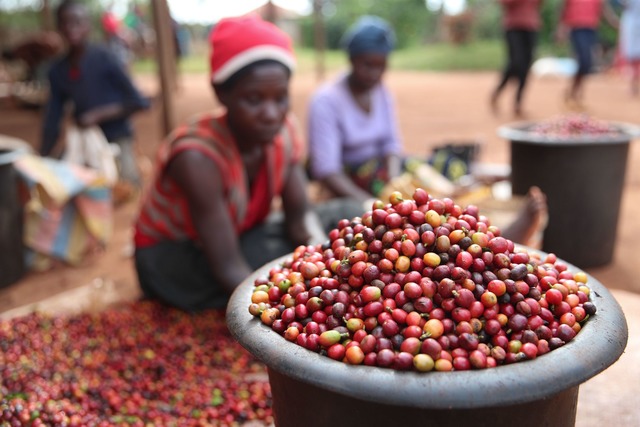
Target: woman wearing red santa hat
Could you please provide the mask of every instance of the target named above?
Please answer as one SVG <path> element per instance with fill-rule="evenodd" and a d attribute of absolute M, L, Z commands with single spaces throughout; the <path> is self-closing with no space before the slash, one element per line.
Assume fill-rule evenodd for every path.
<path fill-rule="evenodd" d="M 290 39 L 274 25 L 254 16 L 222 19 L 211 33 L 211 83 L 216 96 L 224 108 L 219 112 L 203 114 L 172 132 L 159 150 L 156 172 L 135 225 L 135 259 L 140 285 L 145 295 L 189 311 L 225 306 L 229 295 L 254 269 L 279 256 L 289 253 L 298 245 L 322 242 L 326 237 L 317 210 L 312 209 L 307 198 L 307 181 L 302 164 L 302 145 L 293 119 L 289 113 L 289 81 L 295 62 Z M 328 222 L 362 213 L 360 205 L 346 207 L 342 201 L 335 205 L 322 207 L 332 215 L 322 215 Z M 272 212 L 273 200 L 281 198 L 282 211 Z"/>

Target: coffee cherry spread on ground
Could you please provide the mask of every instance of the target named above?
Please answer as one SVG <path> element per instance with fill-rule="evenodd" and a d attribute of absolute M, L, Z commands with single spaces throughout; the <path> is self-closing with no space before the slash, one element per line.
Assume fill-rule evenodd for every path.
<path fill-rule="evenodd" d="M 610 136 L 619 136 L 623 134 L 619 129 L 607 122 L 596 119 L 586 114 L 567 114 L 553 117 L 535 124 L 529 130 L 533 135 L 555 139 L 561 139 L 588 138 Z"/>
<path fill-rule="evenodd" d="M 514 245 L 474 206 L 461 207 L 448 198 L 435 199 L 422 189 L 416 189 L 411 199 L 404 199 L 400 192 L 391 193 L 388 204 L 379 200 L 361 217 L 340 220 L 325 244 L 299 247 L 286 259 L 255 280 L 248 309 L 251 314 L 288 340 L 307 349 L 346 363 L 420 372 L 484 369 L 536 358 L 572 340 L 596 309 L 589 296 L 585 272 L 572 272 L 553 254 L 544 254 Z"/>
<path fill-rule="evenodd" d="M 271 406 L 271 392 L 265 367 L 235 341 L 227 330 L 224 310 L 212 310 L 195 314 L 190 314 L 149 301 L 142 301 L 99 312 L 70 316 L 55 316 L 36 313 L 0 322 L 0 427 L 75 426 L 167 426 L 219 426 L 270 425 L 273 421 Z"/>

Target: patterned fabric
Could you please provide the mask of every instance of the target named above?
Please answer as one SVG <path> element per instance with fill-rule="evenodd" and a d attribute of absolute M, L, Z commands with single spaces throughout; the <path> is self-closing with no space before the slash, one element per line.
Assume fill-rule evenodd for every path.
<path fill-rule="evenodd" d="M 379 195 L 389 180 L 389 176 L 384 159 L 375 158 L 357 166 L 345 166 L 345 172 L 357 186 L 375 196 Z"/>
<path fill-rule="evenodd" d="M 102 176 L 93 170 L 70 163 L 28 154 L 15 161 L 14 166 L 28 187 L 29 199 L 25 206 L 24 242 L 27 247 L 35 252 L 39 258 L 35 264 L 45 263 L 43 257 L 51 257 L 73 264 L 79 264 L 88 253 L 97 247 L 104 247 L 111 238 L 113 229 L 113 216 L 110 185 Z"/>
<path fill-rule="evenodd" d="M 187 200 L 183 192 L 173 180 L 166 176 L 166 167 L 175 156 L 186 150 L 196 150 L 211 159 L 215 164 L 223 180 L 223 185 L 228 211 L 238 235 L 264 221 L 270 211 L 273 198 L 281 194 L 291 164 L 298 162 L 301 154 L 300 144 L 291 118 L 287 118 L 282 131 L 266 149 L 265 160 L 261 166 L 250 191 L 241 155 L 228 128 L 226 114 L 218 115 L 206 114 L 174 131 L 160 149 L 157 161 L 158 167 L 152 184 L 144 200 L 136 226 L 135 242 L 137 247 L 146 247 L 162 241 L 198 240 L 196 231 L 191 219 Z"/>

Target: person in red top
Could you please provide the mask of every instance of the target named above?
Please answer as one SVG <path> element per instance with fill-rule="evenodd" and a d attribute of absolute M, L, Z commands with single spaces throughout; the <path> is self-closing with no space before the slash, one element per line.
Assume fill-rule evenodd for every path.
<path fill-rule="evenodd" d="M 325 231 L 342 219 L 363 214 L 363 206 L 341 201 L 321 207 L 324 228 L 317 210 L 312 209 L 307 198 L 307 180 L 301 158 L 301 144 L 293 119 L 289 114 L 289 81 L 295 62 L 290 39 L 274 25 L 253 16 L 222 19 L 211 32 L 211 81 L 215 94 L 223 108 L 221 112 L 203 114 L 172 132 L 160 148 L 154 178 L 144 199 L 135 226 L 135 264 L 141 288 L 146 296 L 189 311 L 224 307 L 231 293 L 252 271 L 271 260 L 291 252 L 299 245 L 325 242 Z M 275 198 L 281 199 L 282 211 L 271 213 Z"/>
<path fill-rule="evenodd" d="M 594 51 L 597 41 L 597 30 L 602 17 L 606 20 L 608 24 L 616 28 L 618 27 L 618 18 L 610 4 L 605 0 L 565 0 L 563 7 L 557 32 L 557 37 L 561 42 L 569 38 L 578 64 L 578 68 L 573 78 L 565 97 L 565 102 L 569 108 L 580 110 L 584 108 L 582 103 L 583 93 L 583 86 L 586 76 L 592 72 Z"/>
<path fill-rule="evenodd" d="M 503 11 L 503 26 L 505 33 L 508 57 L 506 65 L 502 73 L 500 81 L 491 96 L 491 106 L 493 111 L 497 113 L 499 97 L 509 81 L 513 79 L 517 81 L 518 85 L 515 94 L 515 99 L 513 111 L 516 116 L 522 116 L 522 99 L 537 42 L 537 37 L 541 24 L 540 11 L 542 4 L 542 0 L 500 0 Z"/>

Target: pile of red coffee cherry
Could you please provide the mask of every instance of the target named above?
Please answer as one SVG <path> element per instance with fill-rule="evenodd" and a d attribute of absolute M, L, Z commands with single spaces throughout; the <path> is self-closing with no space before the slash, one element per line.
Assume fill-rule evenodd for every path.
<path fill-rule="evenodd" d="M 434 198 L 422 189 L 416 189 L 411 198 L 394 191 L 387 202 L 377 200 L 363 216 L 339 221 L 324 244 L 298 247 L 289 257 L 270 268 L 267 274 L 256 279 L 248 308 L 251 314 L 288 340 L 309 350 L 349 364 L 425 372 L 482 369 L 533 359 L 560 347 L 573 339 L 596 309 L 590 298 L 587 275 L 580 271 L 573 272 L 553 254 L 546 254 L 521 246 L 501 236 L 500 230 L 472 204 L 463 208 L 448 198 Z"/>

